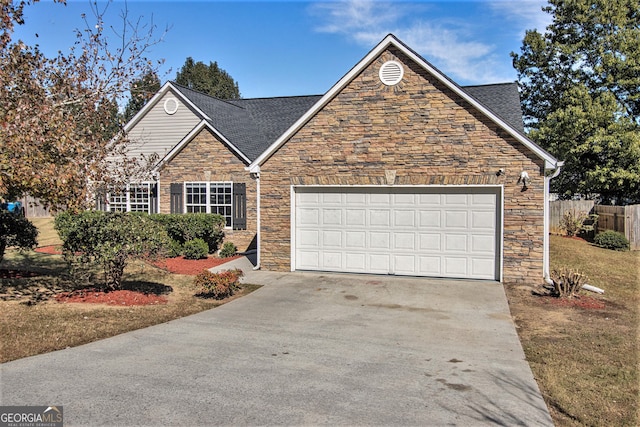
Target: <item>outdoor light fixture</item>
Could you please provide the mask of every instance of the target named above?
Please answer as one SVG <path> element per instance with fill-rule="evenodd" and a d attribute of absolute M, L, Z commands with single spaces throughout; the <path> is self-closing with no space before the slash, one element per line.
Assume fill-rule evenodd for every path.
<path fill-rule="evenodd" d="M 527 187 L 531 180 L 528 173 L 526 171 L 522 171 L 518 180 L 518 183 L 522 183 L 523 187 L 523 191 L 527 189 Z"/>

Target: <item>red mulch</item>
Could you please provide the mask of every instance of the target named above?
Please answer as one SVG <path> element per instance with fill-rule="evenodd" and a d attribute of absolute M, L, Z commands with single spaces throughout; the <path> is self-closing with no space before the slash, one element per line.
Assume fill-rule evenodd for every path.
<path fill-rule="evenodd" d="M 183 257 L 169 258 L 151 262 L 154 266 L 168 271 L 175 274 L 192 275 L 196 275 L 204 270 L 223 264 L 232 260 L 239 259 L 241 255 L 227 258 L 210 257 L 199 260 L 188 260 Z"/>
<path fill-rule="evenodd" d="M 166 297 L 125 290 L 106 292 L 90 289 L 82 290 L 62 293 L 55 296 L 56 301 L 63 303 L 93 303 L 123 306 L 162 304 L 168 303 Z M 241 254 L 236 256 L 227 258 L 220 258 L 211 256 L 205 259 L 197 260 L 188 260 L 183 257 L 169 258 L 149 262 L 155 266 L 175 274 L 192 275 L 196 275 L 202 271 L 225 263 L 241 257 Z M 51 245 L 37 248 L 36 252 L 47 254 L 61 254 L 60 245 Z M 25 275 L 37 274 L 27 272 L 0 270 L 0 278 L 7 278 L 5 274 L 13 273 L 15 277 L 33 277 Z"/>
<path fill-rule="evenodd" d="M 167 297 L 125 290 L 121 290 L 108 292 L 99 291 L 91 289 L 69 292 L 61 293 L 55 296 L 56 301 L 63 303 L 93 303 L 122 306 L 148 305 L 163 304 L 167 304 Z"/>
<path fill-rule="evenodd" d="M 605 305 L 604 301 L 598 299 L 593 297 L 587 296 L 575 296 L 577 297 L 569 298 L 545 297 L 540 299 L 546 304 L 559 307 L 570 307 L 586 309 L 604 309 Z"/>
<path fill-rule="evenodd" d="M 61 250 L 61 246 L 57 245 L 48 245 L 50 246 L 46 246 L 35 248 L 35 252 L 47 254 L 56 254 L 58 255 L 62 253 Z"/>

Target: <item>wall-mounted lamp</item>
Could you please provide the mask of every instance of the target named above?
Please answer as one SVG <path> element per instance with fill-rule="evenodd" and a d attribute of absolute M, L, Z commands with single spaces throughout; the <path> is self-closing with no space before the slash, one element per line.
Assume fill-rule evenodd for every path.
<path fill-rule="evenodd" d="M 500 168 L 502 169 L 500 169 L 496 172 L 496 176 L 499 176 L 497 177 L 504 175 L 505 172 L 504 169 Z"/>
<path fill-rule="evenodd" d="M 531 180 L 527 172 L 526 171 L 522 171 L 518 180 L 518 183 L 522 183 L 523 185 L 522 191 L 523 189 L 523 191 L 527 190 L 528 187 L 527 187 Z"/>

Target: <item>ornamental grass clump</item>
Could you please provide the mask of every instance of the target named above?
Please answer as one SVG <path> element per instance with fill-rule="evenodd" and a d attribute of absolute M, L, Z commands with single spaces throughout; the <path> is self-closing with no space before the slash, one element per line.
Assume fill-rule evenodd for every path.
<path fill-rule="evenodd" d="M 197 275 L 194 280 L 194 284 L 202 291 L 195 296 L 207 298 L 212 298 L 217 300 L 221 300 L 234 295 L 236 291 L 240 290 L 240 285 L 239 281 L 243 274 L 242 270 L 234 269 L 233 270 L 229 270 L 213 273 L 208 270 L 204 270 Z"/>

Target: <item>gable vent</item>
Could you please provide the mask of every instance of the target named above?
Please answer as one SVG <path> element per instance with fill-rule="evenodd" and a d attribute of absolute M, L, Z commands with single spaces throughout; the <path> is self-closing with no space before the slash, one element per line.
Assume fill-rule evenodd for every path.
<path fill-rule="evenodd" d="M 382 83 L 388 86 L 395 85 L 399 83 L 402 79 L 404 72 L 402 65 L 398 62 L 394 61 L 388 61 L 382 65 L 379 71 L 379 76 Z"/>

